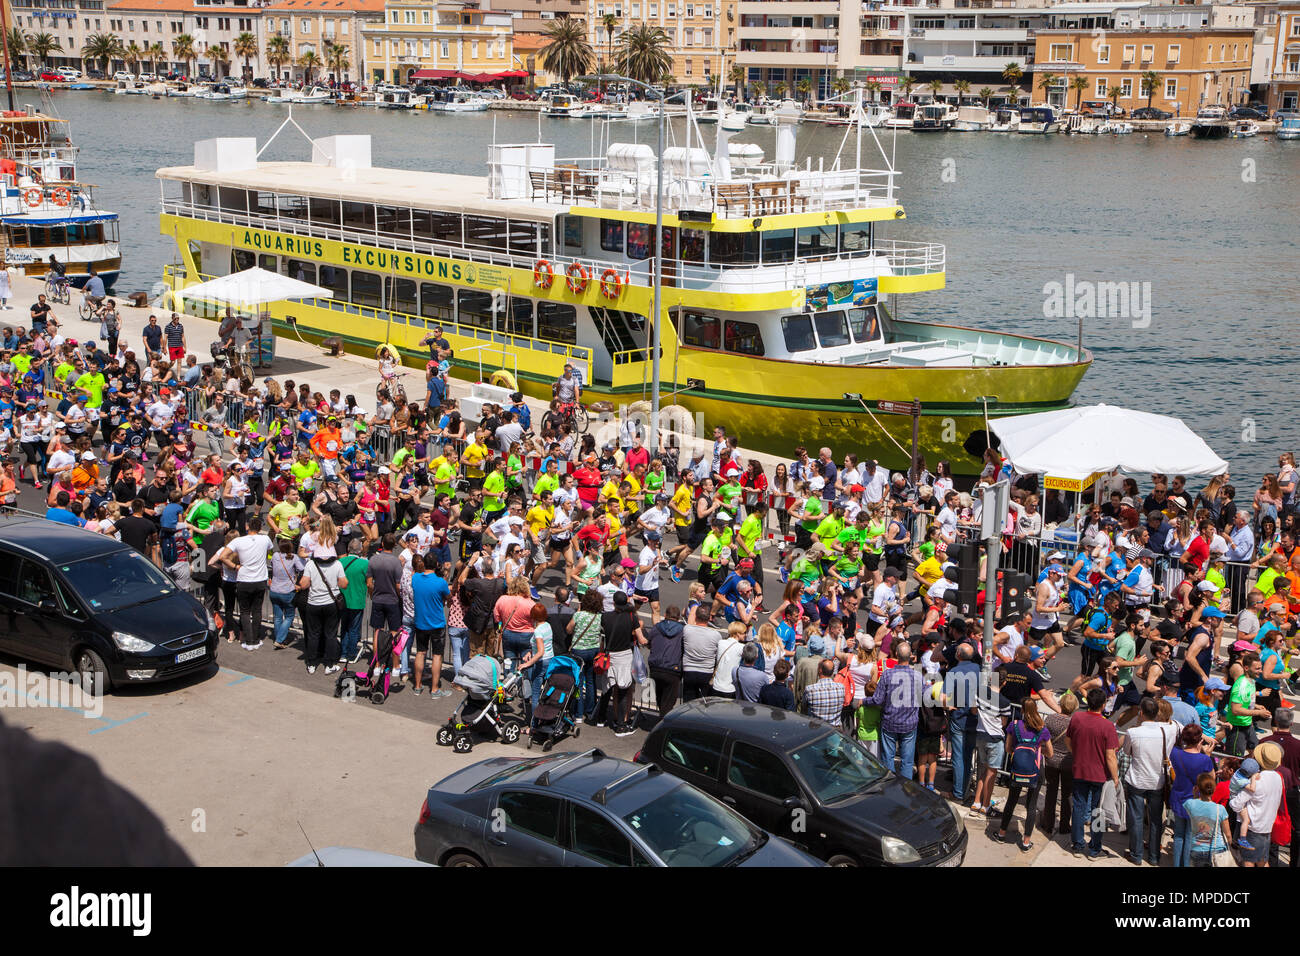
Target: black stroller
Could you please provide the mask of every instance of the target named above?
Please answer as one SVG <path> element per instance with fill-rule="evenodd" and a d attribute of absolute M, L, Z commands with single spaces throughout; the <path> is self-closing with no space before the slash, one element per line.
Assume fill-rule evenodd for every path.
<path fill-rule="evenodd" d="M 436 743 L 442 746 L 450 746 L 458 753 L 469 753 L 474 745 L 473 733 L 476 729 L 487 736 L 494 736 L 511 745 L 520 739 L 526 720 L 521 695 L 522 674 L 516 671 L 503 679 L 499 663 L 491 656 L 480 654 L 467 661 L 456 676 L 454 683 L 466 691 L 466 696 L 447 721 L 437 732 Z"/>
<path fill-rule="evenodd" d="M 543 684 L 536 709 L 533 714 L 528 746 L 531 750 L 536 741 L 543 740 L 543 751 L 549 751 L 557 741 L 570 734 L 576 739 L 580 734 L 581 727 L 577 725 L 573 715 L 581 680 L 581 663 L 574 658 L 566 656 L 555 656 L 547 664 L 542 678 Z"/>

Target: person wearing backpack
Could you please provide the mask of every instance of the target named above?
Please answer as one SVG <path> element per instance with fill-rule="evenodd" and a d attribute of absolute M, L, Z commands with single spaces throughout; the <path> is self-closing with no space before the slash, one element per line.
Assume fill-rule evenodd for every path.
<path fill-rule="evenodd" d="M 1037 813 L 1037 798 L 1042 779 L 1043 758 L 1053 756 L 1051 734 L 1045 728 L 1043 719 L 1033 701 L 1027 701 L 1020 718 L 1008 727 L 1007 746 L 1011 753 L 1009 765 L 1009 789 L 997 836 L 998 842 L 1005 842 L 1010 821 L 1022 790 L 1026 791 L 1026 817 L 1018 847 L 1023 852 L 1028 852 L 1034 844 L 1026 838 L 1032 834 Z"/>

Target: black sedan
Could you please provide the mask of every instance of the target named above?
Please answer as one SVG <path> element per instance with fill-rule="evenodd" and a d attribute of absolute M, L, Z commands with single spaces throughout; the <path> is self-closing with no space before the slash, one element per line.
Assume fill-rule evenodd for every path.
<path fill-rule="evenodd" d="M 1166 120 L 1172 118 L 1173 114 L 1167 111 L 1152 107 L 1143 107 L 1134 110 L 1131 117 L 1132 119 L 1143 120 Z"/>
<path fill-rule="evenodd" d="M 473 764 L 435 784 L 428 792 L 414 831 L 416 858 L 424 862 L 457 867 L 508 866 L 794 867 L 823 865 L 791 843 L 764 832 L 721 803 L 655 766 L 641 766 L 592 750 L 525 759 L 499 757 Z"/>
<path fill-rule="evenodd" d="M 212 667 L 216 660 L 217 633 L 203 606 L 133 548 L 106 536 L 41 518 L 7 518 L 0 521 L 0 651 L 56 668 L 75 671 L 105 691 L 117 685 L 165 680 Z"/>
<path fill-rule="evenodd" d="M 668 714 L 650 734 L 637 760 L 653 763 L 732 806 L 756 824 L 805 848 L 809 853 L 836 866 L 885 865 L 960 866 L 967 848 L 967 835 L 959 812 L 937 795 L 889 771 L 851 737 L 817 719 L 762 705 L 705 698 L 682 705 Z"/>
<path fill-rule="evenodd" d="M 1270 117 L 1267 107 L 1240 105 L 1231 108 L 1228 114 L 1230 118 L 1235 119 L 1266 120 Z"/>

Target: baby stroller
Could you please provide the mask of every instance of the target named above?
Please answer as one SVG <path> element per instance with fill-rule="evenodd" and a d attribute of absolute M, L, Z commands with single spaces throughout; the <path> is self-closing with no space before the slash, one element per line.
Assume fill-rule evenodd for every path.
<path fill-rule="evenodd" d="M 543 751 L 550 751 L 555 743 L 569 733 L 575 738 L 580 735 L 581 727 L 576 725 L 572 714 L 578 695 L 581 677 L 581 663 L 572 657 L 556 656 L 547 663 L 543 678 L 543 685 L 533 717 L 528 745 L 530 750 L 539 738 L 543 739 Z"/>
<path fill-rule="evenodd" d="M 368 663 L 364 669 L 351 670 L 345 667 L 337 679 L 334 695 L 351 701 L 359 694 L 367 694 L 373 704 L 383 704 L 388 696 L 392 678 L 392 655 L 401 653 L 409 637 L 409 630 L 403 626 L 397 633 L 383 629 L 377 630 Z"/>
<path fill-rule="evenodd" d="M 519 672 L 512 673 L 503 679 L 498 661 L 491 656 L 479 654 L 466 661 L 453 682 L 466 691 L 466 696 L 443 726 L 437 730 L 436 741 L 440 746 L 451 746 L 457 753 L 469 753 L 473 746 L 473 731 L 496 734 L 503 742 L 513 744 L 521 737 L 526 718 L 520 704 L 520 686 L 524 676 Z"/>

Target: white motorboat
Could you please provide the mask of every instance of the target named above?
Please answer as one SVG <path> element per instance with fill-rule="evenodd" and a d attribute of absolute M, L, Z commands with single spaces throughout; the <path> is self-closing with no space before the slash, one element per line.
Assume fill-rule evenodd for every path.
<path fill-rule="evenodd" d="M 983 106 L 974 105 L 958 106 L 956 119 L 952 126 L 953 131 L 986 131 L 991 127 L 993 119 L 991 111 Z"/>
<path fill-rule="evenodd" d="M 146 90 L 146 84 L 134 79 L 117 81 L 115 87 L 112 91 L 115 95 L 143 95 Z"/>
<path fill-rule="evenodd" d="M 990 132 L 1017 132 L 1020 120 L 1020 108 L 1012 106 L 1002 106 L 995 111 L 989 128 Z"/>
<path fill-rule="evenodd" d="M 725 110 L 719 123 L 724 130 L 732 132 L 742 131 L 747 125 L 752 111 L 749 105 L 744 103 L 739 103 Z"/>
<path fill-rule="evenodd" d="M 544 115 L 555 118 L 581 118 L 585 112 L 585 107 L 576 97 L 570 94 L 551 91 L 545 95 L 543 111 Z"/>
<path fill-rule="evenodd" d="M 1276 132 L 1276 138 L 1279 140 L 1300 140 L 1300 117 L 1286 117 L 1281 122 Z"/>
<path fill-rule="evenodd" d="M 1041 135 L 1060 132 L 1063 124 L 1051 107 L 1044 106 L 1022 107 L 1019 112 L 1019 122 L 1015 132 L 1023 134 L 1037 134 Z"/>
<path fill-rule="evenodd" d="M 427 108 L 436 112 L 451 113 L 481 112 L 488 110 L 488 101 L 469 91 L 462 90 L 458 88 L 453 88 L 427 102 Z"/>
<path fill-rule="evenodd" d="M 908 102 L 901 102 L 895 105 L 891 113 L 885 120 L 883 125 L 887 128 L 896 129 L 912 129 L 917 108 L 916 104 Z"/>
<path fill-rule="evenodd" d="M 249 89 L 240 83 L 228 83 L 229 99 L 233 101 L 244 100 L 250 97 Z"/>
<path fill-rule="evenodd" d="M 1164 135 L 1172 137 L 1179 136 L 1186 136 L 1191 133 L 1192 123 L 1189 121 L 1183 120 L 1172 122 L 1165 128 Z"/>
<path fill-rule="evenodd" d="M 912 130 L 920 132 L 946 131 L 952 129 L 955 124 L 958 112 L 956 108 L 949 104 L 943 103 L 930 103 L 921 106 L 914 112 Z"/>
<path fill-rule="evenodd" d="M 333 96 L 328 88 L 319 86 L 312 86 L 293 95 L 291 102 L 295 104 L 322 104 L 332 102 Z"/>
<path fill-rule="evenodd" d="M 226 84 L 215 84 L 204 93 L 200 98 L 216 101 L 228 101 L 232 98 L 230 87 Z"/>
<path fill-rule="evenodd" d="M 1230 134 L 1231 138 L 1247 138 L 1256 136 L 1259 132 L 1260 128 L 1258 124 L 1252 121 L 1247 120 L 1239 123 L 1232 129 Z"/>
<path fill-rule="evenodd" d="M 1095 130 L 1099 134 L 1121 135 L 1130 134 L 1135 130 L 1131 123 L 1115 121 L 1112 120 L 1104 123 Z"/>
<path fill-rule="evenodd" d="M 582 112 L 582 117 L 594 119 L 626 119 L 630 115 L 627 106 L 613 102 L 603 103 L 589 104 Z"/>

